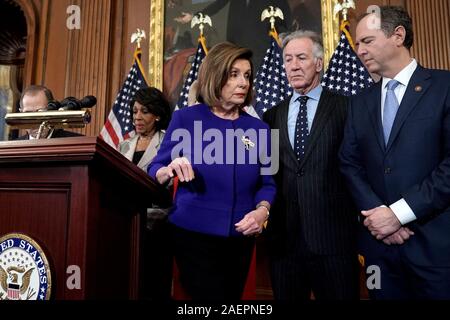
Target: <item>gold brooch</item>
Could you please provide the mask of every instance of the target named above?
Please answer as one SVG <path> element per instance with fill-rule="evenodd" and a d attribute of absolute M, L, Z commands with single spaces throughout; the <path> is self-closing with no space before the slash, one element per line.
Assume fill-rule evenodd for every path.
<path fill-rule="evenodd" d="M 254 147 L 255 145 L 248 137 L 244 136 L 243 135 L 241 141 L 242 141 L 244 145 L 246 150 L 249 150 L 250 147 Z"/>

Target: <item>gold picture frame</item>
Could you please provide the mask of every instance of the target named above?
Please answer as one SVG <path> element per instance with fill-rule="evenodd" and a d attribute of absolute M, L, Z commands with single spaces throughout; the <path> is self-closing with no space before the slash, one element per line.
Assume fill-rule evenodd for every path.
<path fill-rule="evenodd" d="M 149 57 L 149 78 L 150 84 L 162 90 L 163 88 L 163 66 L 164 44 L 164 16 L 165 0 L 151 0 L 150 17 Z M 337 0 L 320 0 L 321 4 L 322 22 L 322 35 L 324 47 L 324 62 L 326 67 L 338 42 L 339 32 L 339 18 L 333 15 L 333 7 Z"/>

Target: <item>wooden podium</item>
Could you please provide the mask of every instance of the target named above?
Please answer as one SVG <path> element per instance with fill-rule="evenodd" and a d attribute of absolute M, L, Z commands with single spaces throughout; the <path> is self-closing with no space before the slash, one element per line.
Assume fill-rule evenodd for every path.
<path fill-rule="evenodd" d="M 171 200 L 170 194 L 153 182 L 145 173 L 100 139 L 93 137 L 76 137 L 70 138 L 6 142 L 0 142 L 0 236 L 14 232 L 23 233 L 34 239 L 44 250 L 51 268 L 52 282 L 51 299 L 139 299 L 140 234 L 145 210 L 151 203 L 169 204 Z M 66 283 L 71 274 L 67 272 L 69 266 L 79 266 L 81 273 L 81 289 L 69 289 Z"/>

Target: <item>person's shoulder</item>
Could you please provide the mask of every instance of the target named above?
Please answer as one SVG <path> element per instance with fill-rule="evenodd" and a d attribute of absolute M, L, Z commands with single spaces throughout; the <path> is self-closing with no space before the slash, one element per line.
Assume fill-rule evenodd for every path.
<path fill-rule="evenodd" d="M 253 128 L 258 128 L 258 129 L 262 128 L 264 129 L 268 129 L 269 127 L 265 122 L 260 119 L 249 114 L 245 112 L 242 112 L 241 117 L 242 121 L 244 121 L 250 126 Z"/>
<path fill-rule="evenodd" d="M 335 92 L 333 92 L 325 88 L 323 88 L 322 91 L 322 95 L 327 96 L 328 98 L 333 100 L 337 102 L 347 103 L 349 99 L 349 97 L 343 95 Z"/>
<path fill-rule="evenodd" d="M 187 107 L 184 107 L 175 111 L 174 110 L 173 117 L 191 118 L 194 117 L 194 118 L 200 114 L 205 114 L 208 109 L 208 106 L 204 104 L 198 104 Z"/>
<path fill-rule="evenodd" d="M 281 109 L 285 106 L 289 106 L 290 101 L 292 96 L 288 96 L 282 101 L 278 103 L 278 104 L 267 110 L 263 113 L 263 119 L 266 119 L 266 117 L 273 117 L 279 112 L 281 112 Z"/>
<path fill-rule="evenodd" d="M 281 110 L 286 110 L 288 107 L 290 102 L 291 96 L 284 98 L 286 99 L 275 106 L 265 111 L 262 115 L 262 120 L 270 126 L 273 126 L 275 121 L 280 113 L 283 111 Z M 285 108 L 287 108 L 286 109 L 282 109 Z"/>
<path fill-rule="evenodd" d="M 377 90 L 381 90 L 381 80 L 378 80 L 380 81 L 376 82 L 369 87 L 364 89 L 353 95 L 351 95 L 347 97 L 347 101 L 359 101 L 369 99 L 375 94 L 377 93 Z"/>
<path fill-rule="evenodd" d="M 267 110 L 263 113 L 263 119 L 265 119 L 266 117 L 270 117 L 269 118 L 274 116 L 277 112 L 279 112 L 281 104 L 279 104 Z"/>
<path fill-rule="evenodd" d="M 441 78 L 443 80 L 447 80 L 445 81 L 450 82 L 450 72 L 449 70 L 435 69 L 431 69 L 423 68 L 424 70 L 429 72 L 432 76 L 439 79 L 440 82 Z"/>

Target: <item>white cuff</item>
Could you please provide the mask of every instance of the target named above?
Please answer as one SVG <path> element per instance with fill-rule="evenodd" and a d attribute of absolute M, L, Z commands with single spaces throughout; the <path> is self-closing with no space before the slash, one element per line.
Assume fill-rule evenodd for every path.
<path fill-rule="evenodd" d="M 396 216 L 402 225 L 404 225 L 417 219 L 417 218 L 412 210 L 405 200 L 403 198 L 390 205 L 390 208 Z"/>

